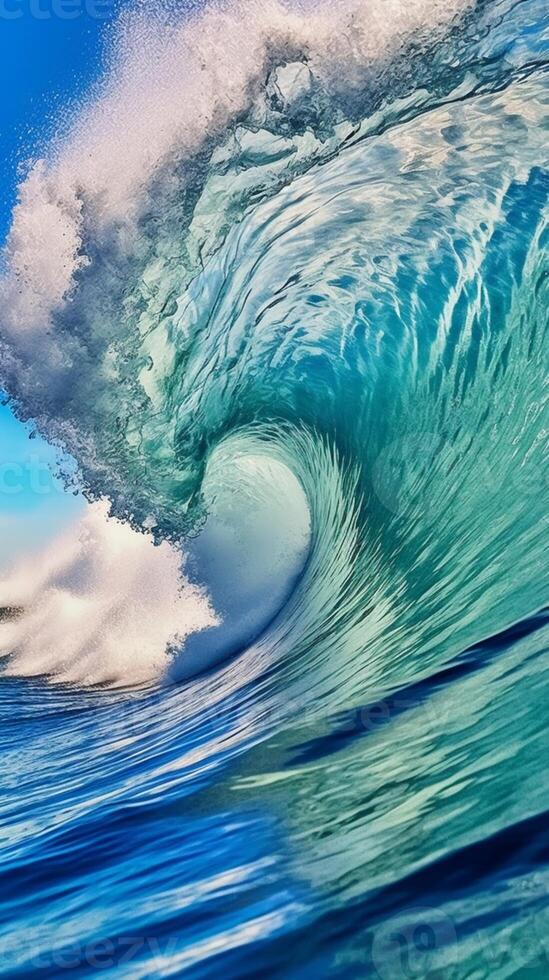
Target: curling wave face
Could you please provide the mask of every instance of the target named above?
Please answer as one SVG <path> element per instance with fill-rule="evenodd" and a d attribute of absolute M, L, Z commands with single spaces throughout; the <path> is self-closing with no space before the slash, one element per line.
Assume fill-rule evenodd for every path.
<path fill-rule="evenodd" d="M 36 163 L 23 186 L 6 252 L 7 272 L 3 281 L 3 382 L 22 413 L 75 454 L 89 497 L 107 496 L 116 515 L 153 530 L 158 540 L 194 530 L 205 520 L 204 477 L 212 450 L 229 437 L 263 426 L 267 443 L 307 482 L 308 457 L 291 451 L 292 429 L 333 448 L 342 468 L 356 472 L 356 499 L 342 501 L 343 511 L 361 509 L 363 565 L 372 566 L 369 550 L 384 557 L 372 580 L 377 593 L 386 578 L 390 605 L 406 579 L 411 593 L 399 599 L 399 623 L 417 614 L 447 574 L 453 581 L 443 616 L 479 623 L 476 588 L 496 626 L 501 622 L 498 601 L 505 601 L 509 620 L 530 610 L 544 593 L 539 581 L 535 600 L 529 591 L 539 529 L 543 396 L 545 195 L 543 66 L 535 39 L 526 46 L 519 27 L 533 15 L 529 11 L 479 10 L 423 2 L 394 6 L 391 24 L 376 6 L 305 10 L 275 6 L 206 8 L 178 25 L 135 15 L 119 27 L 110 76 L 46 161 Z M 506 572 L 489 561 L 495 544 L 504 535 Z M 493 577 L 493 596 L 469 571 L 474 564 Z M 362 596 L 362 561 L 345 571 Z M 225 71 L 220 48 L 239 68 Z M 246 31 L 245 57 L 234 57 Z M 434 617 L 433 635 L 440 637 L 443 624 Z M 530 385 L 516 388 L 528 368 Z M 312 514 L 316 535 L 327 533 Z"/>
<path fill-rule="evenodd" d="M 124 783 L 115 751 L 101 750 L 116 796 L 139 806 L 163 789 L 174 804 L 184 792 L 199 794 L 195 833 L 215 841 L 225 796 L 242 804 L 246 828 L 260 805 L 265 845 L 246 843 L 250 863 L 238 866 L 225 850 L 215 858 L 243 901 L 242 920 L 233 921 L 213 883 L 219 928 L 190 941 L 183 916 L 174 949 L 160 969 L 216 970 L 224 956 L 236 976 L 246 976 L 242 949 L 255 939 L 271 972 L 311 969 L 310 923 L 324 923 L 319 970 L 334 970 L 336 951 L 354 968 L 399 977 L 389 926 L 405 906 L 419 905 L 435 935 L 428 967 L 506 977 L 518 964 L 483 964 L 474 924 L 496 947 L 517 934 L 512 907 L 519 879 L 530 884 L 530 856 L 514 850 L 513 824 L 538 818 L 549 805 L 540 772 L 541 732 L 521 705 L 543 697 L 543 614 L 511 628 L 546 604 L 547 384 L 547 93 L 543 7 L 537 0 L 472 5 L 413 2 L 384 4 L 208 6 L 179 21 L 166 11 L 121 20 L 106 82 L 23 184 L 6 251 L 2 295 L 2 381 L 18 412 L 75 455 L 88 498 L 106 498 L 130 536 L 161 542 L 174 584 L 176 547 L 182 547 L 192 583 L 154 640 L 155 651 L 193 632 L 178 654 L 146 657 L 148 676 L 180 679 L 217 665 L 211 677 L 130 701 L 133 732 L 127 752 L 137 776 L 135 787 Z M 471 895 L 462 881 L 449 897 L 424 868 L 474 865 L 477 841 L 509 834 L 504 896 L 491 899 L 491 869 Z M 64 680 L 93 682 L 70 653 L 39 668 Z M 105 871 L 120 887 L 119 936 L 126 929 L 123 855 Z M 149 887 L 169 905 L 170 883 L 159 869 Z M 114 654 L 118 682 L 135 683 L 132 665 Z M 293 865 L 270 834 L 306 851 Z M 512 769 L 523 793 L 502 813 Z M 295 964 L 290 965 L 279 939 L 295 932 Z M 26 673 L 22 651 L 8 659 L 10 674 Z M 396 924 L 406 938 L 415 929 L 412 911 Z M 379 727 L 354 722 L 380 706 Z M 542 911 L 535 895 L 529 907 L 537 931 Z M 115 726 L 119 701 L 101 702 Z M 81 744 L 96 744 L 84 721 Z M 501 733 L 506 726 L 517 736 L 505 747 Z M 275 869 L 260 888 L 266 862 Z M 79 694 L 96 711 L 95 694 Z M 167 715 L 156 729 L 159 703 Z"/>

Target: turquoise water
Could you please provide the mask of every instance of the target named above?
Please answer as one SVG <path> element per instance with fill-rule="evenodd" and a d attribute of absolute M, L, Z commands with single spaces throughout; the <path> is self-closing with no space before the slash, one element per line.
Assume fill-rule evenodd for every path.
<path fill-rule="evenodd" d="M 228 976 L 541 977 L 549 975 L 547 889 L 549 782 L 546 777 L 547 605 L 547 192 L 547 30 L 543 3 L 527 0 L 440 9 L 437 4 L 386 8 L 205 8 L 174 27 L 172 14 L 122 23 L 109 78 L 24 182 L 6 255 L 1 381 L 16 410 L 75 457 L 92 513 L 102 498 L 129 525 L 105 561 L 101 533 L 89 518 L 83 555 L 47 558 L 48 572 L 27 601 L 4 600 L 0 727 L 5 738 L 0 963 L 6 977 L 117 971 L 120 976 Z M 187 626 L 168 629 L 160 566 L 175 553 L 185 569 Z M 105 596 L 123 577 L 125 591 L 114 611 Z M 179 83 L 179 62 L 195 66 Z"/>

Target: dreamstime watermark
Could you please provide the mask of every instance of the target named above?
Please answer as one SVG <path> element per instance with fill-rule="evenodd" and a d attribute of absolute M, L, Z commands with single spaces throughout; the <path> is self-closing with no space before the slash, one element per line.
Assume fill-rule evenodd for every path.
<path fill-rule="evenodd" d="M 49 21 L 54 19 L 70 21 L 84 16 L 96 20 L 105 20 L 113 16 L 115 12 L 115 0 L 0 0 L 0 20 L 7 21 L 16 21 L 25 17 L 40 21 Z"/>

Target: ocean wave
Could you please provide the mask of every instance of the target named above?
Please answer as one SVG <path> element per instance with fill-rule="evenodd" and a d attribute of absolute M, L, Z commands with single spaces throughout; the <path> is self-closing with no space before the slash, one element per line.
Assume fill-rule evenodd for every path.
<path fill-rule="evenodd" d="M 538 44 L 518 43 L 520 23 L 536 15 L 536 2 L 476 8 L 420 3 L 362 7 L 210 6 L 180 20 L 135 12 L 119 24 L 109 77 L 45 160 L 35 163 L 22 185 L 6 250 L 3 285 L 2 382 L 19 413 L 75 455 L 88 499 L 108 499 L 112 513 L 162 541 L 200 532 L 208 515 L 208 476 L 217 448 L 233 441 L 242 459 L 256 440 L 295 475 L 307 498 L 312 534 L 298 621 L 306 623 L 318 574 L 327 593 L 313 625 L 319 661 L 335 639 L 348 665 L 363 655 L 366 622 L 370 665 L 382 660 L 387 677 L 411 654 L 426 665 L 451 635 L 455 648 L 531 611 L 545 599 L 546 579 L 541 572 L 544 388 L 547 193 L 544 68 Z M 255 621 L 265 625 L 292 590 L 302 545 L 289 560 L 276 598 Z M 274 478 L 257 471 L 255 492 L 260 496 Z M 235 480 L 228 464 L 224 482 Z"/>
<path fill-rule="evenodd" d="M 345 3 L 138 5 L 115 25 L 105 79 L 60 129 L 45 159 L 34 162 L 22 184 L 4 257 L 0 299 L 0 380 L 16 413 L 73 455 L 88 505 L 79 524 L 0 582 L 0 725 L 8 735 L 3 756 L 0 973 L 55 978 L 68 964 L 82 974 L 104 962 L 120 976 L 363 977 L 547 975 L 547 664 L 548 198 L 546 10 L 539 0 L 464 3 L 421 0 Z"/>

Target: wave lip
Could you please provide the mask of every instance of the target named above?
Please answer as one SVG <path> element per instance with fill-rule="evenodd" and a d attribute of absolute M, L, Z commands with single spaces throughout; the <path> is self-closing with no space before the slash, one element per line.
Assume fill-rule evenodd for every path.
<path fill-rule="evenodd" d="M 202 447 L 189 447 L 188 460 L 168 449 L 181 434 L 175 430 L 159 432 L 158 415 L 166 396 L 165 377 L 183 353 L 174 351 L 175 314 L 184 304 L 184 295 L 191 281 L 255 198 L 267 196 L 292 178 L 294 162 L 304 169 L 336 148 L 352 130 L 341 91 L 341 63 L 357 102 L 375 74 L 371 66 L 391 61 L 417 35 L 445 29 L 468 5 L 462 1 L 416 0 L 363 4 L 348 0 L 339 4 L 212 4 L 179 20 L 133 12 L 122 17 L 115 31 L 107 78 L 53 144 L 48 158 L 36 162 L 22 185 L 4 258 L 7 271 L 0 286 L 2 312 L 1 382 L 10 393 L 21 416 L 34 418 L 45 435 L 61 439 L 79 460 L 86 485 L 92 494 L 111 498 L 119 516 L 145 521 L 150 511 L 139 492 L 151 481 L 157 485 L 149 498 L 178 498 L 177 503 L 188 507 L 197 485 L 195 453 L 202 459 Z M 320 93 L 319 120 L 302 118 L 303 94 L 313 76 Z M 154 474 L 134 474 L 139 440 L 142 460 L 161 442 L 165 462 L 156 462 Z M 216 187 L 229 166 L 228 187 Z M 92 417 L 85 420 L 80 407 L 85 402 Z"/>

